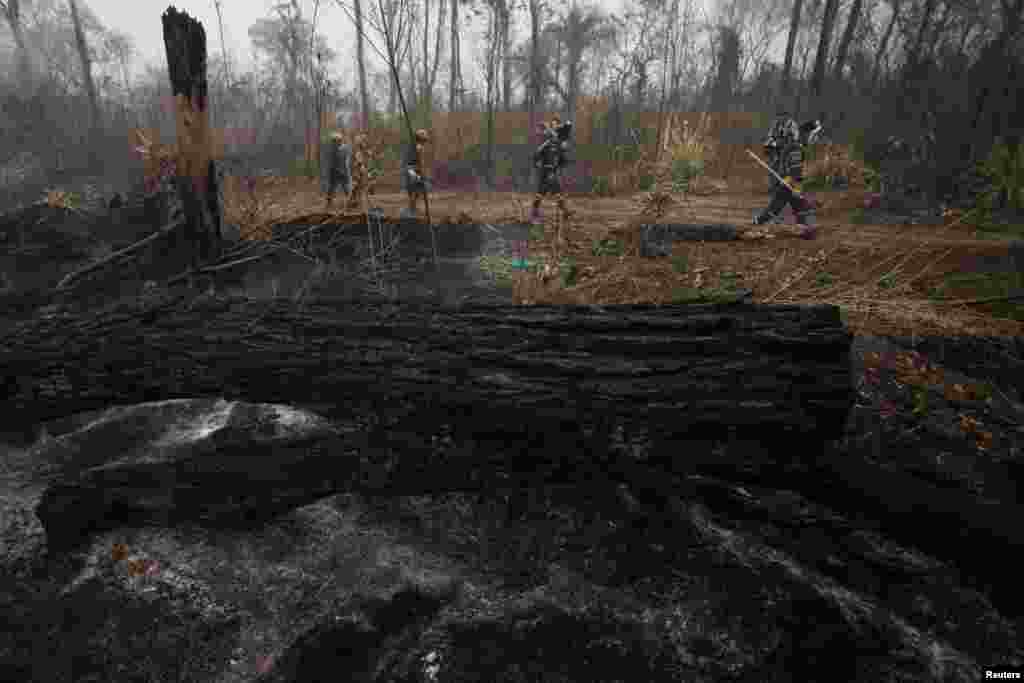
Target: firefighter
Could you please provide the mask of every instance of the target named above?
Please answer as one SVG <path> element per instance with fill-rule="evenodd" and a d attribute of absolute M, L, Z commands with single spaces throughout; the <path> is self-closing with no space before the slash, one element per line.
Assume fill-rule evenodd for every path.
<path fill-rule="evenodd" d="M 326 205 L 329 209 L 333 203 L 334 195 L 339 187 L 347 195 L 352 196 L 352 146 L 346 143 L 341 132 L 335 131 L 329 136 L 329 140 L 325 150 L 327 156 L 322 159 L 323 168 L 322 175 L 323 189 L 326 195 Z"/>
<path fill-rule="evenodd" d="M 430 140 L 429 132 L 424 129 L 418 129 L 414 135 L 414 143 L 410 147 L 406 162 L 405 175 L 405 182 L 409 200 L 409 205 L 407 211 L 402 213 L 407 217 L 412 217 L 416 215 L 419 199 L 423 198 L 425 206 L 427 201 L 426 195 L 430 188 L 430 181 L 425 177 L 424 168 L 424 158 L 426 146 Z"/>
<path fill-rule="evenodd" d="M 805 126 L 803 133 L 795 120 L 784 113 L 777 117 L 764 144 L 769 166 L 786 181 L 781 183 L 773 174 L 770 179 L 771 185 L 771 199 L 768 207 L 754 217 L 754 225 L 777 222 L 782 212 L 787 205 L 791 206 L 801 229 L 800 236 L 811 240 L 816 234 L 814 208 L 812 204 L 800 194 L 803 177 L 804 142 L 812 140 L 820 131 L 820 124 L 813 126 Z"/>
<path fill-rule="evenodd" d="M 552 195 L 564 219 L 572 215 L 567 206 L 562 191 L 560 179 L 561 170 L 568 164 L 568 140 L 572 130 L 572 122 L 561 123 L 559 117 L 554 117 L 550 125 L 543 129 L 542 142 L 534 154 L 534 164 L 538 171 L 538 188 L 532 205 L 531 220 L 537 223 L 540 219 L 540 207 L 545 196 Z"/>

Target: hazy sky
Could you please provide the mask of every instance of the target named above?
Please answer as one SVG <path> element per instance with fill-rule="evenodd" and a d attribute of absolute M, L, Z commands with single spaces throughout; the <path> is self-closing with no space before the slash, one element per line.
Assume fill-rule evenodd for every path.
<path fill-rule="evenodd" d="M 134 37 L 140 60 L 164 64 L 165 60 L 160 15 L 171 3 L 167 0 L 79 0 L 91 8 L 105 26 L 116 29 Z M 221 0 L 225 42 L 235 63 L 249 64 L 251 60 L 251 46 L 247 31 L 249 27 L 259 19 L 270 16 L 272 7 L 280 0 Z M 344 72 L 343 67 L 354 58 L 354 28 L 345 11 L 333 0 L 324 0 L 321 4 L 318 17 L 318 32 L 326 37 L 330 46 L 338 52 L 339 58 L 334 67 L 336 72 Z M 220 40 L 214 0 L 180 0 L 172 4 L 201 21 L 207 32 L 208 48 L 212 53 L 220 53 Z M 624 5 L 624 0 L 595 0 L 597 4 L 613 12 Z M 463 38 L 463 59 L 466 66 L 475 61 L 475 53 L 466 54 L 472 41 L 467 41 Z M 312 17 L 313 0 L 299 0 L 305 17 Z M 372 50 L 367 46 L 367 56 L 372 57 Z M 346 6 L 351 6 L 351 0 L 344 0 Z M 714 0 L 703 0 L 706 6 Z"/>

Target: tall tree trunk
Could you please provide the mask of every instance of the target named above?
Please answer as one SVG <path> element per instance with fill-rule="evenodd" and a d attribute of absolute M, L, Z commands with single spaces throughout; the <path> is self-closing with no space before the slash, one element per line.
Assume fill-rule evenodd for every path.
<path fill-rule="evenodd" d="M 360 123 L 360 128 L 364 130 L 369 127 L 369 118 L 371 113 L 367 82 L 365 62 L 365 51 L 364 24 L 362 12 L 362 0 L 353 0 L 356 26 L 356 53 L 360 98 L 360 108 L 361 112 Z"/>
<path fill-rule="evenodd" d="M 442 39 L 444 31 L 444 19 L 446 11 L 446 7 L 445 0 L 438 0 L 437 27 L 435 34 L 434 59 L 430 71 L 427 91 L 428 91 L 431 103 L 433 103 L 434 89 L 436 85 L 438 71 L 441 60 L 442 48 Z"/>
<path fill-rule="evenodd" d="M 32 70 L 29 52 L 24 36 L 21 12 L 20 0 L 0 0 L 0 10 L 3 14 L 10 28 L 15 43 L 17 64 L 17 76 L 20 88 L 25 88 L 30 84 L 32 76 Z"/>
<path fill-rule="evenodd" d="M 486 161 L 487 165 L 486 178 L 488 187 L 493 189 L 494 185 L 495 99 L 495 90 L 497 85 L 498 69 L 498 56 L 500 49 L 500 16 L 498 8 L 492 5 L 488 53 L 486 91 Z"/>
<path fill-rule="evenodd" d="M 908 72 L 914 71 L 914 67 L 919 63 L 921 53 L 928 27 L 931 25 L 932 16 L 936 7 L 936 0 L 926 0 L 922 18 L 913 45 L 908 53 L 907 60 Z"/>
<path fill-rule="evenodd" d="M 162 15 L 163 31 L 172 95 L 175 101 L 178 154 L 176 176 L 178 195 L 184 212 L 185 224 L 180 234 L 191 251 L 193 268 L 219 257 L 221 250 L 222 190 L 211 154 L 211 138 L 207 107 L 208 99 L 206 36 L 201 23 L 184 12 L 179 12 L 172 6 Z"/>
<path fill-rule="evenodd" d="M 859 22 L 863 4 L 863 0 L 853 0 L 846 26 L 838 48 L 833 69 L 833 79 L 837 82 L 842 79 L 843 71 L 849 52 L 849 49 Z"/>
<path fill-rule="evenodd" d="M 501 34 L 502 46 L 502 59 L 501 63 L 502 79 L 503 110 L 506 112 L 511 111 L 512 71 L 510 61 L 508 57 L 511 52 L 511 8 L 507 2 L 502 4 Z"/>
<path fill-rule="evenodd" d="M 946 31 L 953 13 L 950 4 L 945 4 L 943 8 L 943 16 L 936 22 L 926 49 L 926 54 L 929 59 L 934 56 L 939 43 L 946 35 Z"/>
<path fill-rule="evenodd" d="M 89 101 L 92 120 L 91 127 L 93 131 L 97 130 L 102 124 L 98 97 L 91 71 L 91 61 L 85 34 L 79 16 L 76 0 L 68 0 L 75 36 L 77 50 L 79 54 L 83 75 L 83 81 Z"/>
<path fill-rule="evenodd" d="M 811 107 L 817 107 L 821 97 L 824 85 L 829 49 L 832 42 L 832 38 L 839 1 L 835 0 L 827 0 L 823 17 L 818 47 L 815 60 L 810 89 L 811 94 L 815 101 L 811 103 Z"/>
<path fill-rule="evenodd" d="M 449 112 L 455 112 L 460 98 L 461 77 L 459 36 L 458 25 L 458 8 L 460 0 L 451 0 L 450 29 L 450 71 L 449 94 Z"/>
<path fill-rule="evenodd" d="M 871 78 L 871 85 L 872 89 L 876 89 L 881 70 L 882 62 L 890 39 L 898 19 L 901 5 L 901 0 L 893 0 L 893 13 L 877 49 L 875 56 L 873 70 Z"/>
<path fill-rule="evenodd" d="M 422 101 L 414 100 L 417 110 L 423 112 L 425 116 L 429 117 L 430 113 L 430 84 L 429 80 L 430 66 L 429 54 L 430 34 L 430 18 L 431 0 L 422 0 L 423 9 L 422 40 L 422 69 L 420 81 L 419 94 Z M 415 75 L 413 72 L 413 77 L 415 80 Z"/>
<path fill-rule="evenodd" d="M 790 26 L 786 49 L 780 88 L 782 99 L 785 101 L 791 93 L 793 56 L 799 31 L 801 13 L 803 4 L 803 0 L 794 0 Z"/>
<path fill-rule="evenodd" d="M 542 4 L 540 0 L 529 0 L 528 6 L 530 21 L 530 74 L 529 78 L 530 96 L 529 114 L 530 136 L 534 135 L 536 129 L 538 112 L 541 106 L 541 84 L 539 40 Z"/>

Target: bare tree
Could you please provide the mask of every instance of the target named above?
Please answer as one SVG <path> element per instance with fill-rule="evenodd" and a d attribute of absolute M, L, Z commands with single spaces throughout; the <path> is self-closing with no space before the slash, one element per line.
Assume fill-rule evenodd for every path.
<path fill-rule="evenodd" d="M 838 11 L 839 0 L 826 0 L 825 12 L 822 21 L 820 36 L 814 66 L 810 89 L 813 99 L 818 100 L 821 96 L 824 83 L 829 49 L 831 45 L 836 16 Z"/>
<path fill-rule="evenodd" d="M 460 57 L 460 46 L 458 26 L 459 15 L 458 11 L 460 0 L 451 0 L 450 29 L 450 46 L 449 111 L 455 112 L 462 85 Z"/>
<path fill-rule="evenodd" d="M 503 111 L 511 111 L 511 85 L 512 75 L 509 57 L 511 52 L 511 8 L 509 0 L 495 0 L 499 14 L 499 26 L 502 54 L 501 68 L 502 76 Z"/>
<path fill-rule="evenodd" d="M 838 81 L 842 78 L 842 74 L 849 51 L 861 14 L 863 4 L 863 0 L 853 0 L 850 10 L 845 29 L 838 48 L 833 67 L 833 80 Z"/>
<path fill-rule="evenodd" d="M 559 32 L 562 43 L 565 47 L 566 55 L 565 63 L 566 71 L 565 87 L 561 87 L 556 78 L 553 83 L 563 97 L 565 116 L 571 119 L 575 116 L 576 101 L 580 93 L 580 82 L 584 65 L 583 58 L 585 52 L 597 43 L 614 35 L 613 29 L 608 25 L 606 17 L 597 7 L 583 8 L 575 4 L 566 15 Z"/>
<path fill-rule="evenodd" d="M 32 75 L 31 61 L 24 35 L 21 11 L 20 0 L 0 0 L 0 10 L 3 14 L 11 30 L 16 47 L 18 64 L 18 76 L 22 86 L 26 85 L 30 82 Z"/>
<path fill-rule="evenodd" d="M 542 18 L 541 14 L 544 8 L 543 0 L 528 0 L 528 8 L 530 24 L 529 92 L 529 118 L 531 135 L 535 129 L 537 124 L 536 120 L 538 108 L 542 106 L 541 100 L 543 75 L 540 58 L 540 42 Z"/>
<path fill-rule="evenodd" d="M 91 124 L 94 129 L 99 128 L 101 124 L 101 116 L 98 96 L 93 78 L 88 45 L 79 15 L 76 0 L 68 0 L 75 35 L 76 45 L 80 59 L 83 77 L 83 82 L 89 102 L 92 119 Z"/>
<path fill-rule="evenodd" d="M 920 24 L 913 45 L 910 50 L 907 57 L 907 62 L 911 67 L 919 63 L 920 57 L 926 34 L 931 22 L 937 4 L 937 0 L 926 0 Z M 911 69 L 906 70 L 909 73 Z"/>
<path fill-rule="evenodd" d="M 435 41 L 432 61 L 429 48 L 431 35 L 430 26 L 431 0 L 423 0 L 422 55 L 422 60 L 420 82 L 419 107 L 428 117 L 433 108 L 433 94 L 442 52 L 441 47 L 443 32 L 443 19 L 445 12 L 445 0 L 438 0 L 437 7 L 437 27 L 434 35 Z"/>
<path fill-rule="evenodd" d="M 365 60 L 365 50 L 363 30 L 363 17 L 362 0 L 353 0 L 354 18 L 356 29 L 356 54 L 360 100 L 361 128 L 365 130 L 369 125 L 369 118 L 371 113 L 367 83 Z"/>
<path fill-rule="evenodd" d="M 727 111 L 739 74 L 740 52 L 740 40 L 737 31 L 732 26 L 720 26 L 719 32 L 718 68 L 711 97 L 711 110 L 716 111 Z"/>
<path fill-rule="evenodd" d="M 793 5 L 789 32 L 785 54 L 783 69 L 781 77 L 781 94 L 784 99 L 788 97 L 791 91 L 791 79 L 793 56 L 796 41 L 800 26 L 800 17 L 803 4 L 803 0 L 794 0 Z"/>
<path fill-rule="evenodd" d="M 896 24 L 899 20 L 901 7 L 901 0 L 893 0 L 892 5 L 892 15 L 880 42 L 875 54 L 873 71 L 871 77 L 871 82 L 872 88 L 876 87 L 879 79 L 882 61 L 888 47 L 888 44 Z"/>

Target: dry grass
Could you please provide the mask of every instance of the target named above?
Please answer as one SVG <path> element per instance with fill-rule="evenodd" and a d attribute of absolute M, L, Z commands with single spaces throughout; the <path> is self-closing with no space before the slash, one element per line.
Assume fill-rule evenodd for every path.
<path fill-rule="evenodd" d="M 993 317 L 976 308 L 952 305 L 933 299 L 932 290 L 948 276 L 973 268 L 970 260 L 1003 252 L 1006 246 L 974 238 L 965 226 L 950 216 L 945 226 L 891 226 L 852 224 L 848 218 L 851 210 L 864 204 L 865 191 L 853 189 L 843 192 L 820 193 L 819 238 L 809 242 L 790 237 L 784 225 L 775 229 L 775 239 L 721 243 L 681 243 L 674 245 L 672 258 L 645 259 L 634 256 L 638 242 L 637 218 L 641 211 L 674 222 L 723 222 L 746 226 L 753 211 L 768 201 L 765 195 L 733 191 L 706 196 L 691 192 L 660 204 L 649 194 L 623 198 L 569 197 L 574 216 L 564 226 L 546 225 L 543 239 L 530 244 L 530 260 L 538 265 L 534 271 L 512 271 L 515 300 L 520 303 L 608 304 L 665 303 L 692 298 L 695 292 L 715 296 L 732 289 L 752 289 L 754 301 L 803 304 L 828 303 L 840 306 L 850 328 L 856 332 L 907 335 L 1024 335 L 1024 323 Z M 434 221 L 492 223 L 522 221 L 528 198 L 512 193 L 470 193 L 438 192 L 430 196 Z M 267 178 L 259 220 L 264 226 L 306 216 L 323 202 L 315 180 Z M 389 215 L 396 215 L 406 201 L 402 194 L 381 194 L 371 199 Z M 595 245 L 605 239 L 619 244 L 622 255 L 595 255 Z M 238 194 L 228 185 L 229 215 L 238 208 Z"/>
<path fill-rule="evenodd" d="M 830 184 L 837 179 L 846 179 L 852 189 L 864 190 L 867 186 L 866 177 L 866 165 L 854 158 L 849 147 L 835 144 L 823 144 L 817 150 L 816 158 L 805 164 L 804 173 L 806 178 L 819 178 Z"/>

